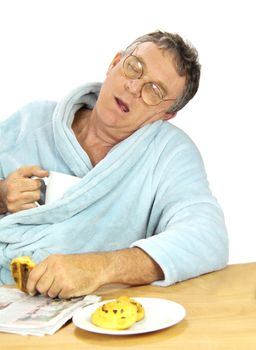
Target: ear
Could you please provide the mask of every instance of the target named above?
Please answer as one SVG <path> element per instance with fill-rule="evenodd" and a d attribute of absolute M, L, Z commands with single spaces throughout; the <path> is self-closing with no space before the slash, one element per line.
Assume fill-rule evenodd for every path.
<path fill-rule="evenodd" d="M 111 62 L 111 63 L 108 68 L 107 73 L 107 75 L 114 66 L 115 68 L 115 65 L 119 63 L 122 58 L 122 51 L 119 51 L 115 56 Z"/>
<path fill-rule="evenodd" d="M 162 120 L 166 121 L 171 119 L 175 117 L 177 113 L 178 112 L 169 112 L 171 113 L 166 113 L 162 118 Z"/>

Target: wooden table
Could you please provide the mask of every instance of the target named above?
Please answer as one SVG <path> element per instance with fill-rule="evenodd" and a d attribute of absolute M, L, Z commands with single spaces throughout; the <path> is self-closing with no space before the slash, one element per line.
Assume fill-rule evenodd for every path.
<path fill-rule="evenodd" d="M 136 349 L 201 350 L 256 350 L 256 263 L 229 265 L 224 270 L 208 274 L 165 288 L 153 286 L 142 286 L 123 289 L 123 286 L 114 286 L 101 289 L 97 294 L 102 295 L 104 301 L 124 294 L 133 297 L 162 297 L 178 302 L 186 308 L 187 314 L 185 319 L 176 325 L 163 330 L 145 334 L 126 336 L 100 335 L 78 329 L 70 322 L 52 336 L 39 337 L 8 334 L 0 333 L 0 350 L 19 350 L 39 350 L 44 349 L 53 350 L 117 349 Z"/>

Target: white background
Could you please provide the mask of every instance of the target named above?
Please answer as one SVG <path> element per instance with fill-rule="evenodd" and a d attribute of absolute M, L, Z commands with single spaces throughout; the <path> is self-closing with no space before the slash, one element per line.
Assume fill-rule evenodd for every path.
<path fill-rule="evenodd" d="M 256 49 L 256 33 L 254 0 L 216 0 L 212 1 L 202 0 L 175 1 L 169 0 L 42 0 L 0 0 L 0 120 L 4 120 L 13 112 L 29 101 L 47 99 L 58 100 L 76 86 L 89 81 L 102 81 L 109 64 L 116 51 L 125 48 L 133 39 L 152 30 L 159 29 L 178 33 L 193 43 L 198 49 L 202 66 L 202 75 L 200 88 L 198 94 L 172 122 L 190 135 L 201 151 L 206 167 L 211 188 L 223 208 L 230 237 L 230 263 L 256 261 L 255 237 L 256 233 L 256 188 L 255 184 L 256 172 L 254 164 L 256 159 L 255 119 Z"/>

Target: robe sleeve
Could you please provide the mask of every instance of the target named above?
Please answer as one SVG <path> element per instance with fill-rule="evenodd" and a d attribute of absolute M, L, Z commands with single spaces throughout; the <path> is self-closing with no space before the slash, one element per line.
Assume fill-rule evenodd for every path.
<path fill-rule="evenodd" d="M 158 263 L 164 274 L 164 280 L 153 282 L 157 285 L 165 286 L 225 267 L 228 261 L 228 238 L 222 209 L 210 191 L 202 158 L 196 146 L 186 135 L 181 134 L 169 141 L 159 155 L 152 180 L 152 190 L 154 197 L 150 222 L 155 222 L 155 234 L 150 237 L 136 241 L 130 246 L 136 246 L 142 249 Z"/>

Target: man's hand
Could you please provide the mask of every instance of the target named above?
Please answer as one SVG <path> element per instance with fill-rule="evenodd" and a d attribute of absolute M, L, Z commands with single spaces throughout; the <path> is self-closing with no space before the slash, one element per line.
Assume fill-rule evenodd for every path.
<path fill-rule="evenodd" d="M 9 175 L 5 180 L 0 180 L 0 213 L 9 212 L 14 213 L 22 210 L 29 209 L 36 207 L 35 202 L 40 199 L 40 189 L 41 183 L 39 179 L 34 179 L 30 177 L 34 177 L 42 178 L 48 176 L 48 171 L 42 169 L 38 166 L 25 166 L 27 167 L 22 167 L 17 170 Z"/>
<path fill-rule="evenodd" d="M 157 263 L 141 249 L 136 247 L 116 251 L 108 252 L 91 253 L 68 255 L 54 255 L 50 256 L 40 263 L 30 272 L 27 284 L 27 289 L 30 295 L 34 295 L 38 292 L 51 297 L 70 298 L 92 293 L 101 286 L 111 283 L 120 283 L 134 285 L 147 284 L 157 280 L 163 279 L 163 272 Z"/>
<path fill-rule="evenodd" d="M 50 256 L 40 263 L 30 272 L 27 284 L 28 294 L 33 295 L 37 292 L 52 297 L 66 298 L 75 297 L 91 293 L 105 283 L 104 272 L 104 267 L 103 269 L 104 262 L 103 255 L 94 253 L 90 253 L 86 254 L 64 255 L 54 255 Z"/>

